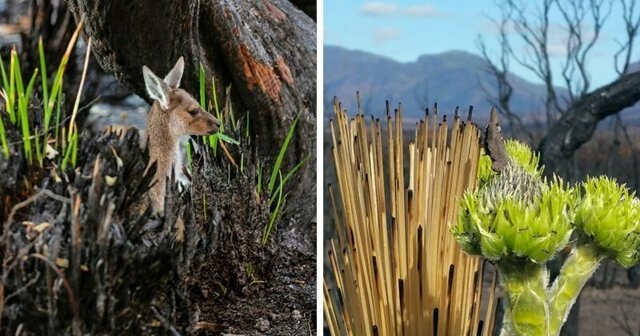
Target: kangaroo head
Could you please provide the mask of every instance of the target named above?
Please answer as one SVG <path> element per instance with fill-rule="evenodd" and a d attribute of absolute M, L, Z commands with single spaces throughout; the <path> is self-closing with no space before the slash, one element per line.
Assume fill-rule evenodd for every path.
<path fill-rule="evenodd" d="M 172 70 L 162 80 L 157 76 L 147 67 L 143 65 L 143 73 L 146 89 L 149 95 L 158 105 L 157 112 L 160 114 L 152 117 L 165 119 L 163 124 L 170 126 L 168 130 L 172 136 L 179 137 L 185 135 L 207 135 L 215 133 L 218 129 L 219 125 L 219 121 L 211 114 L 203 110 L 195 99 L 187 92 L 179 87 L 184 69 L 184 60 L 182 56 L 177 62 Z"/>

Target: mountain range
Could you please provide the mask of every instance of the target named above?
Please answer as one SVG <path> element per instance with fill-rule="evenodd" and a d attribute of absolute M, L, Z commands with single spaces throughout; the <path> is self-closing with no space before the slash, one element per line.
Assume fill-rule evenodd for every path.
<path fill-rule="evenodd" d="M 356 111 L 356 91 L 360 92 L 364 112 L 377 117 L 385 115 L 385 100 L 390 101 L 392 108 L 401 102 L 405 121 L 413 121 L 422 117 L 426 108 L 438 103 L 439 113 L 451 115 L 458 105 L 465 116 L 469 105 L 474 105 L 474 121 L 487 120 L 491 105 L 487 92 L 497 92 L 496 80 L 486 70 L 487 63 L 482 57 L 463 51 L 450 51 L 438 54 L 420 56 L 416 61 L 404 63 L 385 57 L 361 51 L 350 50 L 335 46 L 324 46 L 324 79 L 325 117 L 330 118 L 332 114 L 331 100 L 335 95 L 349 111 Z M 530 82 L 516 75 L 510 74 L 510 80 L 514 89 L 511 106 L 524 120 L 534 120 L 544 99 L 546 90 L 544 86 Z"/>

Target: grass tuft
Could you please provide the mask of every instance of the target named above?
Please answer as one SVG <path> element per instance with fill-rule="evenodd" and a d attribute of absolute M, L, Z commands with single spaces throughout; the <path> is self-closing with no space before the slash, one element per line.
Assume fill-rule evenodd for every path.
<path fill-rule="evenodd" d="M 79 107 L 79 100 L 85 78 L 91 44 L 91 39 L 88 45 L 83 74 L 73 111 L 72 119 L 67 127 L 63 127 L 60 121 L 61 110 L 64 97 L 63 90 L 64 76 L 69 59 L 83 25 L 82 21 L 75 30 L 58 67 L 51 88 L 49 84 L 47 64 L 42 39 L 38 41 L 39 68 L 36 68 L 25 85 L 23 72 L 21 68 L 19 56 L 15 49 L 11 51 L 8 67 L 8 73 L 4 62 L 0 59 L 0 72 L 2 79 L 0 90 L 0 96 L 4 101 L 5 108 L 3 112 L 8 114 L 9 125 L 4 123 L 4 119 L 0 117 L 0 141 L 5 158 L 11 159 L 11 150 L 7 135 L 7 129 L 18 129 L 21 136 L 22 150 L 29 166 L 34 164 L 34 157 L 39 167 L 44 167 L 47 150 L 50 146 L 54 151 L 66 153 L 62 159 L 63 167 L 67 167 L 70 162 L 75 167 L 78 135 L 74 120 Z M 33 100 L 37 90 L 43 98 L 41 106 L 33 106 Z M 34 109 L 42 109 L 42 120 L 34 120 Z M 66 141 L 59 142 L 60 128 L 67 130 Z M 51 128 L 51 121 L 55 112 L 55 125 Z M 40 87 L 36 89 L 36 82 L 40 75 Z"/>

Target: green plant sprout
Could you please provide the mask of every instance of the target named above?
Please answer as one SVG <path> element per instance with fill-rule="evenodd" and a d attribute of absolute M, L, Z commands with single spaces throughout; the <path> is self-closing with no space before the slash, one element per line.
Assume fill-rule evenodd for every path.
<path fill-rule="evenodd" d="M 207 104 L 206 85 L 206 75 L 202 64 L 200 64 L 198 80 L 199 84 L 199 102 L 202 108 L 213 114 L 221 122 L 219 130 L 215 134 L 203 137 L 203 142 L 211 148 L 214 156 L 217 156 L 218 140 L 220 140 L 235 145 L 239 145 L 239 141 L 232 138 L 224 133 L 225 131 L 224 124 L 230 121 L 233 131 L 237 130 L 237 126 L 230 103 L 229 108 L 230 117 L 222 118 L 222 114 L 218 105 L 215 83 L 215 79 L 212 78 L 212 103 Z M 186 146 L 187 164 L 188 168 L 191 169 L 192 153 L 191 143 L 189 141 Z M 230 86 L 227 90 L 227 96 L 229 96 Z"/>
<path fill-rule="evenodd" d="M 284 191 L 287 184 L 294 175 L 308 160 L 309 156 L 305 157 L 283 176 L 282 167 L 284 158 L 295 131 L 300 114 L 298 114 L 292 123 L 281 146 L 268 178 L 264 181 L 265 177 L 264 173 L 265 163 L 258 160 L 256 169 L 257 173 L 256 192 L 261 195 L 265 185 L 268 191 L 271 210 L 269 222 L 264 225 L 261 243 L 266 244 L 274 229 L 276 219 L 281 215 L 286 195 Z M 245 115 L 245 123 L 235 117 L 233 107 L 227 97 L 224 109 L 220 108 L 216 92 L 216 84 L 214 79 L 211 79 L 211 98 L 207 109 L 212 112 L 221 123 L 219 131 L 215 134 L 204 137 L 204 142 L 212 149 L 214 156 L 217 154 L 218 140 L 238 146 L 240 142 L 225 134 L 225 124 L 230 125 L 232 133 L 236 133 L 248 140 L 250 135 L 249 131 L 250 127 L 249 114 Z M 207 107 L 206 84 L 206 73 L 201 63 L 199 69 L 199 100 L 201 107 Z M 245 167 L 245 158 L 241 155 L 239 168 L 242 173 Z M 187 150 L 188 163 L 191 163 L 191 148 L 189 143 Z M 230 86 L 225 89 L 226 96 L 230 97 Z M 231 172 L 227 170 L 228 180 Z"/>
<path fill-rule="evenodd" d="M 574 189 L 557 177 L 550 180 L 542 177 L 543 168 L 538 167 L 539 156 L 524 144 L 512 140 L 504 142 L 507 162 L 500 172 L 492 170 L 492 157 L 483 153 L 478 166 L 478 190 L 466 192 L 460 202 L 461 206 L 457 224 L 451 226 L 451 231 L 465 252 L 483 257 L 495 263 L 498 269 L 500 285 L 506 290 L 505 311 L 502 335 L 558 335 L 570 311 L 585 283 L 605 260 L 610 259 L 625 267 L 632 267 L 640 262 L 640 201 L 625 187 L 606 177 L 590 178 Z M 572 251 L 554 282 L 550 285 L 546 262 L 567 245 L 571 243 Z M 577 238 L 569 242 L 572 235 Z"/>
<path fill-rule="evenodd" d="M 34 164 L 34 159 L 40 167 L 44 167 L 44 157 L 52 160 L 56 156 L 51 153 L 61 152 L 65 154 L 58 161 L 64 171 L 68 164 L 75 166 L 78 135 L 73 121 L 66 127 L 60 122 L 60 118 L 63 95 L 63 79 L 71 53 L 77 40 L 83 24 L 79 24 L 69 42 L 55 73 L 53 84 L 49 86 L 47 66 L 42 39 L 38 41 L 39 68 L 36 68 L 30 77 L 24 77 L 17 51 L 12 49 L 7 66 L 0 58 L 0 72 L 2 81 L 0 87 L 0 95 L 4 102 L 4 111 L 8 117 L 9 125 L 4 124 L 4 119 L 0 116 L 0 141 L 5 159 L 9 159 L 11 155 L 10 145 L 7 139 L 7 129 L 16 128 L 21 134 L 22 151 L 29 165 Z M 42 120 L 32 120 L 33 108 L 33 99 L 37 90 L 35 86 L 38 75 L 41 77 L 42 113 Z M 78 112 L 79 94 L 73 109 L 73 117 Z M 65 136 L 59 141 L 60 127 Z M 55 112 L 55 125 L 50 124 Z M 25 84 L 24 78 L 31 78 Z M 81 88 L 84 81 L 84 77 L 81 82 Z M 85 72 L 87 64 L 85 60 Z"/>
<path fill-rule="evenodd" d="M 300 114 L 300 112 L 294 120 L 289 129 L 272 168 L 271 174 L 268 180 L 267 187 L 270 195 L 269 202 L 273 210 L 268 224 L 263 231 L 262 244 L 266 244 L 273 230 L 275 220 L 281 212 L 283 199 L 283 189 L 289 180 L 302 166 L 309 158 L 309 156 L 306 157 L 293 167 L 283 178 L 281 168 L 285 154 L 293 137 Z M 263 186 L 262 181 L 264 165 L 258 164 L 258 173 L 257 192 L 260 196 Z M 276 186 L 276 180 L 278 180 L 278 184 Z"/>

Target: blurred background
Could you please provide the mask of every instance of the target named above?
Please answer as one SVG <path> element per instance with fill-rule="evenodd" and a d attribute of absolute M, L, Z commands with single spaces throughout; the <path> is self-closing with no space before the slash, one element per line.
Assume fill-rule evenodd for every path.
<path fill-rule="evenodd" d="M 356 91 L 361 92 L 363 113 L 381 118 L 385 116 L 385 100 L 395 107 L 401 102 L 407 130 L 425 115 L 425 109 L 438 104 L 438 114 L 452 116 L 458 106 L 463 117 L 471 104 L 474 108 L 472 121 L 484 127 L 492 105 L 499 110 L 505 136 L 520 139 L 540 151 L 547 173 L 555 173 L 572 182 L 580 181 L 588 175 L 611 175 L 637 192 L 639 187 L 640 99 L 640 52 L 638 31 L 640 24 L 640 2 L 633 0 L 576 0 L 348 1 L 326 0 L 324 4 L 324 123 L 333 116 L 332 101 L 335 95 L 352 114 L 356 112 Z M 629 271 L 607 263 L 592 279 L 582 295 L 579 312 L 566 334 L 593 335 L 640 335 L 640 267 Z M 325 183 L 333 183 L 335 178 L 329 152 L 329 137 L 325 134 Z M 332 237 L 333 231 L 325 200 L 325 237 Z"/>

